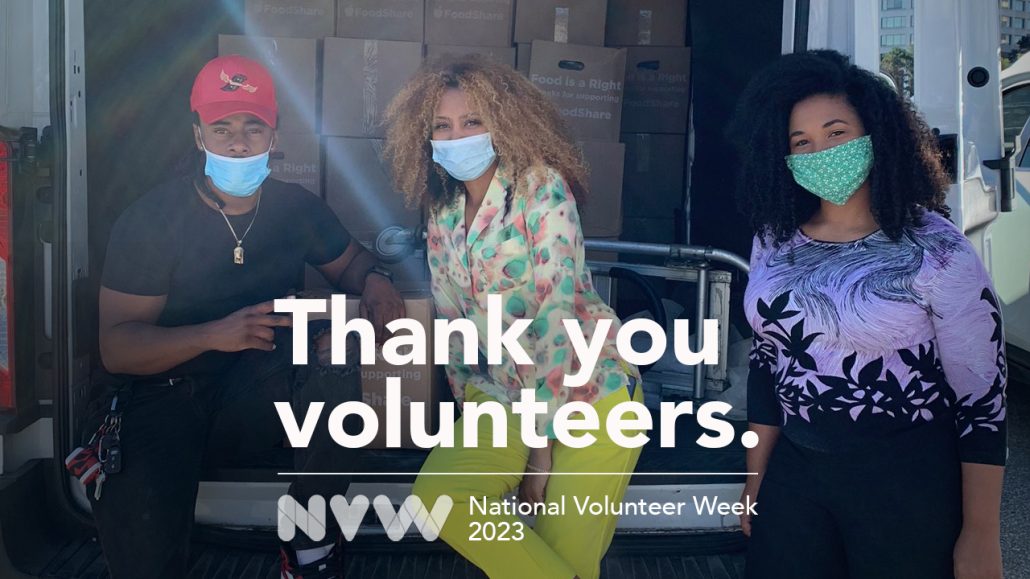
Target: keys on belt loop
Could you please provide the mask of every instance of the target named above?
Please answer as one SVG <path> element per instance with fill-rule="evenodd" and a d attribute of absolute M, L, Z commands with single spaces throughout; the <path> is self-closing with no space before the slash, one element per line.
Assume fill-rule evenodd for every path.
<path fill-rule="evenodd" d="M 103 484 L 106 479 L 106 474 L 102 469 L 94 481 L 95 486 L 94 495 L 94 499 L 99 501 L 102 493 L 102 488 Z"/>
<path fill-rule="evenodd" d="M 98 458 L 102 465 L 102 475 L 120 473 L 122 466 L 122 456 L 120 446 L 120 433 L 122 413 L 118 406 L 118 394 L 112 400 L 111 410 L 105 419 L 105 428 L 98 445 Z M 98 490 L 103 480 L 98 477 Z"/>

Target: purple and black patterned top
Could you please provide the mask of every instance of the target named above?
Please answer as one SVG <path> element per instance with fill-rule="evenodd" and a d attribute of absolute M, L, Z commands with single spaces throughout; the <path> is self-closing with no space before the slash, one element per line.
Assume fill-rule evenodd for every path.
<path fill-rule="evenodd" d="M 857 241 L 836 243 L 813 240 L 799 231 L 779 248 L 756 237 L 751 258 L 751 274 L 745 297 L 746 314 L 755 334 L 750 360 L 748 414 L 751 422 L 782 427 L 782 434 L 798 445 L 831 452 L 881 445 L 903 431 L 954 421 L 961 462 L 1004 465 L 1006 457 L 1005 422 L 1006 365 L 1001 313 L 988 273 L 965 236 L 940 214 L 926 212 L 922 225 L 908 227 L 897 242 L 879 230 Z"/>

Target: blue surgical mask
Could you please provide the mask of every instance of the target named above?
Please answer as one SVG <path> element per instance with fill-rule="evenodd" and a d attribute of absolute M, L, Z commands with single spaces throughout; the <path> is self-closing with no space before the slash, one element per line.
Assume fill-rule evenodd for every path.
<path fill-rule="evenodd" d="M 206 156 L 205 174 L 210 177 L 215 187 L 224 192 L 235 197 L 248 197 L 254 194 L 271 172 L 268 165 L 271 148 L 271 144 L 269 150 L 262 154 L 250 157 L 241 158 L 229 157 L 218 155 L 204 148 Z"/>
<path fill-rule="evenodd" d="M 431 140 L 434 161 L 439 164 L 454 178 L 461 181 L 471 181 L 483 175 L 496 159 L 496 153 L 493 147 L 490 132 L 478 135 L 454 140 Z"/>

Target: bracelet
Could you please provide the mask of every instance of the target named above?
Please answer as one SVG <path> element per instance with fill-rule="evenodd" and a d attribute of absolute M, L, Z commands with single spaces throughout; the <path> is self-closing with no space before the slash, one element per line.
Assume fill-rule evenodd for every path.
<path fill-rule="evenodd" d="M 367 278 L 370 274 L 376 274 L 386 278 L 388 281 L 393 282 L 393 274 L 390 270 L 383 267 L 378 264 L 375 264 L 367 269 L 363 277 L 363 280 Z"/>
<path fill-rule="evenodd" d="M 535 472 L 536 473 L 547 474 L 551 471 L 548 469 L 544 469 L 527 462 L 526 467 L 529 471 Z"/>

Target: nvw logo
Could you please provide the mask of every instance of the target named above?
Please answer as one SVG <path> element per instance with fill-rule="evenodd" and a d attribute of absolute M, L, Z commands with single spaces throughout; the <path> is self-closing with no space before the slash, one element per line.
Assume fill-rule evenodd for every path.
<path fill-rule="evenodd" d="M 447 495 L 439 496 L 431 509 L 427 510 L 419 497 L 411 495 L 406 498 L 396 511 L 387 495 L 377 495 L 371 503 L 388 537 L 393 541 L 400 541 L 413 523 L 426 541 L 436 540 L 453 506 L 453 500 Z M 291 496 L 285 495 L 278 500 L 278 536 L 284 543 L 294 539 L 297 528 L 315 542 L 323 540 L 326 534 L 326 502 L 324 497 L 316 495 L 310 498 L 306 509 Z M 356 495 L 351 502 L 341 495 L 334 495 L 328 503 L 346 541 L 353 540 L 370 504 L 366 495 Z"/>

